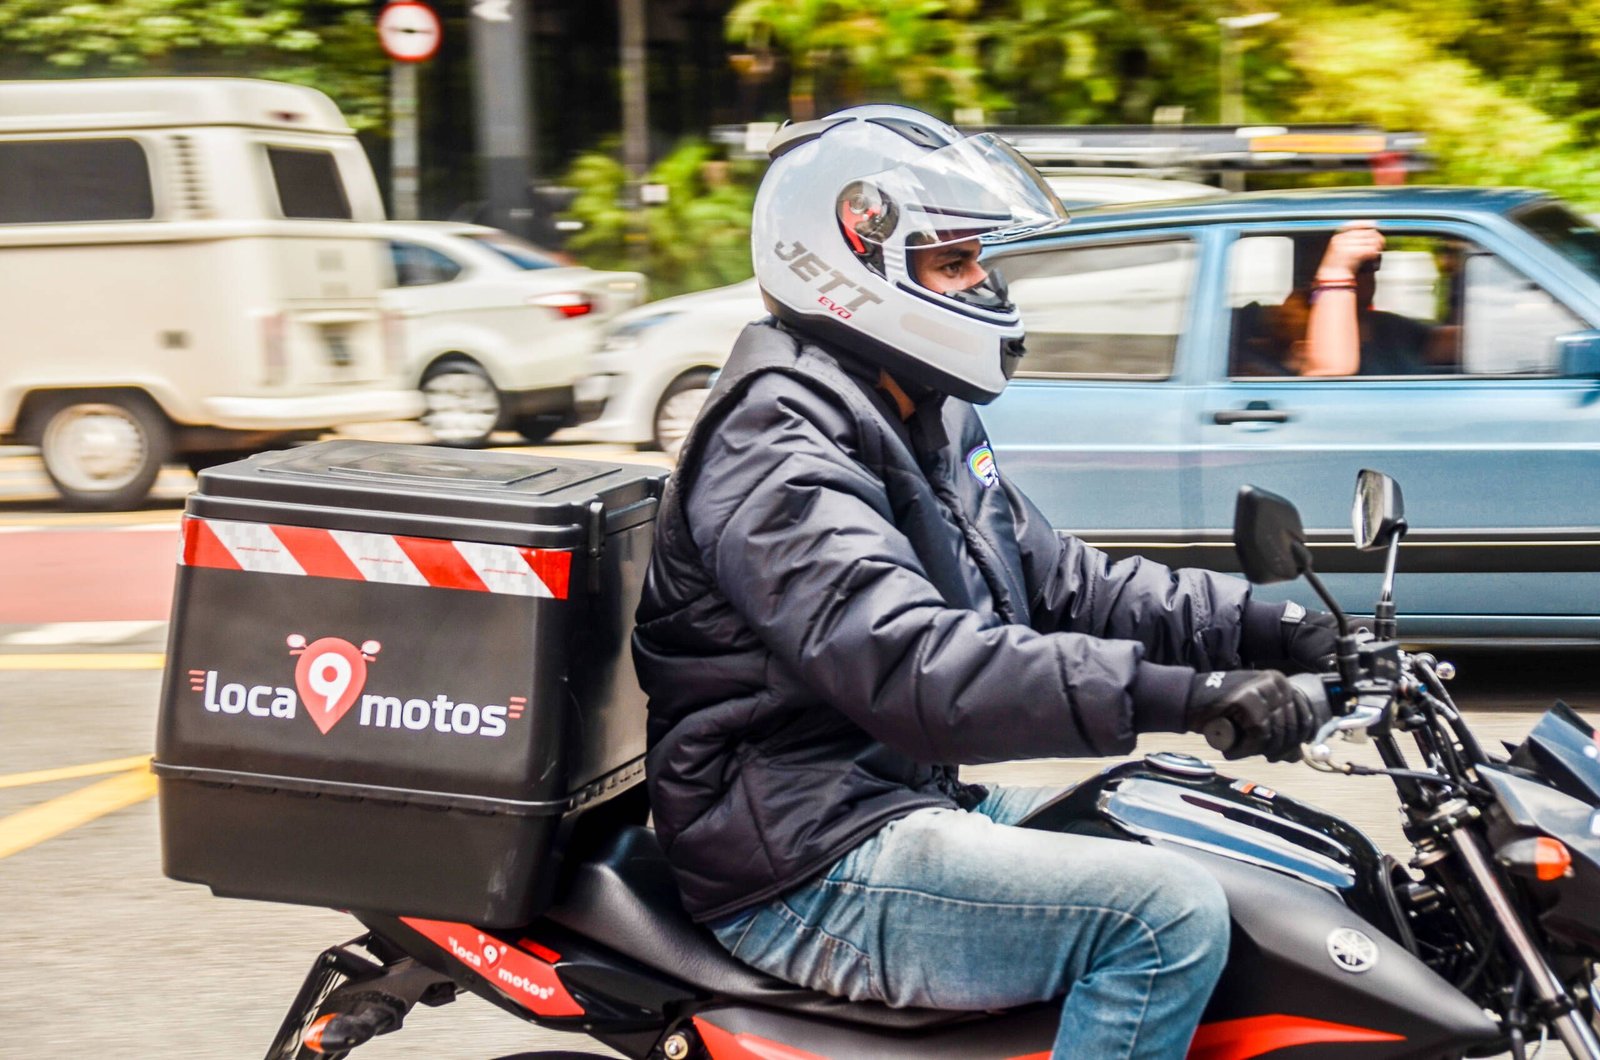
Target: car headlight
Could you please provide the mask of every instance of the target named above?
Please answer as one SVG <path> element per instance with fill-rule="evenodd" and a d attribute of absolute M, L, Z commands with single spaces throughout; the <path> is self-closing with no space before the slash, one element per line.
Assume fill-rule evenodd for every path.
<path fill-rule="evenodd" d="M 666 311 L 614 324 L 607 329 L 600 347 L 601 351 L 615 351 L 636 349 L 646 332 L 679 315 L 678 311 Z"/>

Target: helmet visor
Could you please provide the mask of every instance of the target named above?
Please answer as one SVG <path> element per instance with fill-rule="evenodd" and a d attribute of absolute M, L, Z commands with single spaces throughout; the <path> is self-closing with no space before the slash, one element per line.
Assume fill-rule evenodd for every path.
<path fill-rule="evenodd" d="M 847 233 L 866 243 L 882 244 L 900 232 L 908 245 L 926 247 L 978 238 L 985 244 L 1002 243 L 1066 224 L 1068 213 L 1031 164 L 995 134 L 978 134 L 932 152 L 913 162 L 860 179 L 847 186 L 839 198 L 839 217 Z"/>

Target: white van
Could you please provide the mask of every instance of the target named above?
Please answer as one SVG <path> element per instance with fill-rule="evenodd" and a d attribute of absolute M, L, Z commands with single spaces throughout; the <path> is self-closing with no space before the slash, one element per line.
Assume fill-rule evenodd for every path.
<path fill-rule="evenodd" d="M 418 393 L 398 384 L 401 337 L 380 308 L 379 292 L 393 281 L 386 241 L 365 223 L 383 220 L 382 202 L 367 157 L 337 107 L 324 94 L 301 86 L 240 79 L 164 78 L 0 83 L 0 439 L 40 446 L 46 470 L 69 506 L 123 509 L 141 500 L 169 456 L 200 467 L 242 452 L 285 443 L 340 424 L 412 418 L 422 410 Z"/>

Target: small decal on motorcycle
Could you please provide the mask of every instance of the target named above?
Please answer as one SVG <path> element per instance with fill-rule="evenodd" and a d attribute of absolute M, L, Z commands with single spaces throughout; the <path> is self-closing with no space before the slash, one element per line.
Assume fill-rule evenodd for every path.
<path fill-rule="evenodd" d="M 1264 800 L 1270 800 L 1275 799 L 1277 792 L 1273 789 L 1262 786 L 1252 781 L 1236 780 L 1229 786 L 1242 794 L 1253 795 Z"/>
<path fill-rule="evenodd" d="M 1360 931 L 1352 928 L 1336 928 L 1327 937 L 1327 950 L 1334 963 L 1343 970 L 1352 973 L 1366 972 L 1377 963 L 1379 952 L 1377 945 L 1372 938 Z"/>

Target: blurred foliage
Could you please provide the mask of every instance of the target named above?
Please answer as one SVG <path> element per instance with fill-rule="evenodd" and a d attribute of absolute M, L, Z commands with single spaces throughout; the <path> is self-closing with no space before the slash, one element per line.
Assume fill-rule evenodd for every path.
<path fill-rule="evenodd" d="M 0 0 L 0 78 L 193 75 L 253 76 L 304 84 L 329 93 L 357 129 L 378 128 L 386 120 L 386 63 L 374 31 L 371 0 L 99 0 L 63 3 L 58 0 Z"/>
<path fill-rule="evenodd" d="M 762 167 L 758 163 L 720 161 L 716 147 L 699 140 L 683 141 L 651 170 L 645 181 L 666 187 L 667 202 L 638 211 L 643 223 L 630 228 L 630 212 L 624 207 L 627 173 L 615 156 L 614 144 L 578 157 L 561 181 L 579 192 L 565 216 L 584 222 L 584 228 L 570 240 L 566 248 L 591 268 L 635 269 L 649 276 L 653 298 L 732 283 L 750 277 L 749 231 L 754 192 Z"/>
<path fill-rule="evenodd" d="M 1580 202 L 1596 200 L 1591 178 L 1600 156 L 1579 141 L 1577 126 L 1518 96 L 1475 64 L 1430 41 L 1425 25 L 1394 9 L 1365 10 L 1352 17 L 1348 6 L 1311 13 L 1300 22 L 1292 49 L 1295 62 L 1307 78 L 1307 88 L 1295 101 L 1295 118 L 1312 121 L 1368 121 L 1392 129 L 1417 129 L 1426 132 L 1440 167 L 1427 178 L 1439 182 L 1474 184 L 1527 184 L 1548 188 Z"/>
<path fill-rule="evenodd" d="M 791 114 L 798 119 L 814 117 L 818 88 L 830 95 L 842 94 L 854 100 L 911 99 L 945 110 L 979 103 L 981 71 L 977 52 L 979 0 L 742 0 L 734 5 L 726 21 L 727 37 L 756 55 L 782 54 L 789 66 Z"/>
<path fill-rule="evenodd" d="M 1531 184 L 1551 188 L 1585 205 L 1600 204 L 1591 176 L 1600 166 L 1600 16 L 1600 0 L 1410 0 L 1368 4 L 1332 0 L 848 0 L 737 0 L 727 20 L 728 39 L 758 55 L 774 53 L 773 67 L 788 73 L 795 116 L 873 100 L 911 103 L 946 117 L 978 106 L 989 123 L 1149 123 L 1157 107 L 1183 107 L 1187 122 L 1212 122 L 1218 118 L 1219 16 L 1274 9 L 1279 20 L 1240 32 L 1245 108 L 1249 122 L 1366 121 L 1424 132 L 1441 166 L 1431 179 L 1454 182 Z"/>
<path fill-rule="evenodd" d="M 824 112 L 857 103 L 891 101 L 912 103 L 949 116 L 961 108 L 981 107 L 990 121 L 1024 123 L 1148 122 L 1154 106 L 1185 106 L 1190 120 L 1214 121 L 1217 108 L 1218 3 L 1213 0 L 737 0 L 725 23 L 729 40 L 758 55 L 777 53 L 788 63 L 794 117 L 815 107 Z M 1297 82 L 1282 36 L 1263 34 L 1246 50 L 1247 81 L 1262 98 L 1275 97 Z"/>

